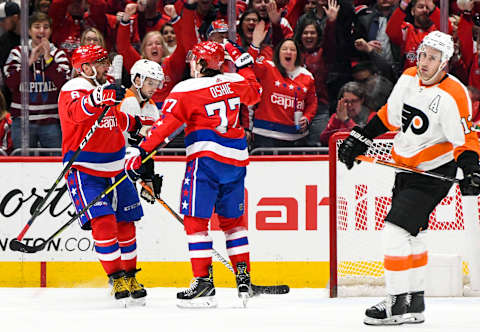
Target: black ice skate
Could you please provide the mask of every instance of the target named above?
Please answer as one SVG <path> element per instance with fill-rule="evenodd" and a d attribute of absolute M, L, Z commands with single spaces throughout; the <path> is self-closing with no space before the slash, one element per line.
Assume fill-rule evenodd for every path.
<path fill-rule="evenodd" d="M 143 285 L 138 282 L 135 276 L 137 272 L 141 271 L 141 269 L 133 269 L 135 270 L 128 271 L 125 273 L 125 277 L 126 281 L 130 294 L 131 299 L 133 304 L 144 305 L 146 304 L 146 298 L 147 292 Z"/>
<path fill-rule="evenodd" d="M 128 288 L 125 277 L 125 272 L 123 271 L 119 271 L 109 275 L 109 277 L 112 281 L 112 286 L 111 295 L 113 295 L 115 299 L 120 302 L 122 306 L 126 307 L 127 304 L 126 301 L 130 296 L 129 288 Z"/>
<path fill-rule="evenodd" d="M 426 320 L 423 313 L 425 309 L 424 295 L 424 291 L 420 291 L 418 292 L 413 292 L 408 294 L 409 300 L 408 306 L 407 308 L 407 312 L 404 316 L 404 323 L 416 324 L 417 323 L 422 323 Z"/>
<path fill-rule="evenodd" d="M 177 293 L 177 300 L 178 298 L 177 306 L 181 308 L 213 308 L 217 306 L 215 298 L 215 288 L 213 282 L 213 277 L 212 268 L 210 265 L 209 270 L 209 275 L 204 277 L 198 277 L 193 279 L 191 284 L 189 288 L 183 291 Z"/>
<path fill-rule="evenodd" d="M 251 285 L 250 275 L 247 269 L 247 264 L 244 262 L 240 262 L 236 264 L 237 269 L 236 280 L 238 292 L 238 296 L 242 299 L 243 305 L 245 308 L 249 298 L 253 296 L 253 293 Z"/>
<path fill-rule="evenodd" d="M 407 312 L 408 304 L 408 293 L 396 295 L 387 295 L 386 299 L 376 305 L 369 308 L 365 311 L 366 316 L 363 322 L 368 325 L 399 325 L 405 322 L 404 314 L 408 313 Z"/>

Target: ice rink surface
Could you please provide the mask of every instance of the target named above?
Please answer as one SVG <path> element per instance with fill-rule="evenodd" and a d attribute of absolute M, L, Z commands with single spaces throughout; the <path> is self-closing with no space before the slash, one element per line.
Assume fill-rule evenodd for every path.
<path fill-rule="evenodd" d="M 427 298 L 426 323 L 417 325 L 407 325 L 392 327 L 373 327 L 364 325 L 362 321 L 365 308 L 377 303 L 380 298 L 347 298 L 329 299 L 325 289 L 292 289 L 288 295 L 263 295 L 250 300 L 247 308 L 243 308 L 240 301 L 236 296 L 236 290 L 227 288 L 217 288 L 217 297 L 218 307 L 214 309 L 180 309 L 176 307 L 175 293 L 178 289 L 170 288 L 149 288 L 147 306 L 123 308 L 116 306 L 108 295 L 107 289 L 93 288 L 60 289 L 55 288 L 0 288 L 0 321 L 1 331 L 11 331 L 66 332 L 75 331 L 90 332 L 129 331 L 142 332 L 153 331 L 157 332 L 188 331 L 215 332 L 240 331 L 245 332 L 295 332 L 318 331 L 324 332 L 337 331 L 395 331 L 406 330 L 455 332 L 460 331 L 480 331 L 480 298 Z"/>

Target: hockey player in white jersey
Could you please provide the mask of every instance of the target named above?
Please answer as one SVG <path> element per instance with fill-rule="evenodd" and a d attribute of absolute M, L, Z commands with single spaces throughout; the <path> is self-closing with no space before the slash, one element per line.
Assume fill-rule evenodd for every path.
<path fill-rule="evenodd" d="M 476 133 L 471 130 L 472 105 L 466 87 L 454 77 L 444 72 L 454 49 L 452 37 L 439 31 L 433 31 L 424 38 L 417 51 L 417 66 L 405 70 L 395 86 L 387 102 L 364 128 L 355 127 L 339 149 L 339 158 L 349 169 L 353 167 L 356 157 L 366 152 L 373 138 L 387 131 L 398 131 L 393 143 L 392 156 L 396 163 L 434 172 L 449 177 L 456 177 L 457 167 L 462 169 L 465 178 L 460 182 L 460 188 L 463 195 L 478 195 L 480 191 L 479 141 Z M 385 228 L 382 234 L 384 257 L 386 300 L 366 310 L 365 325 L 396 325 L 406 323 L 424 323 L 425 302 L 424 298 L 427 251 L 424 241 L 430 214 L 448 192 L 453 183 L 415 173 L 400 172 L 396 174 L 392 198 L 392 206 L 385 219 Z"/>
<path fill-rule="evenodd" d="M 145 59 L 139 59 L 132 67 L 130 71 L 132 86 L 126 90 L 125 97 L 119 105 L 121 111 L 136 117 L 140 120 L 142 127 L 138 134 L 134 132 L 129 132 L 125 133 L 127 146 L 134 145 L 138 145 L 147 134 L 149 129 L 153 126 L 154 122 L 159 119 L 161 114 L 152 98 L 153 94 L 162 87 L 165 80 L 164 74 L 161 65 L 156 62 Z M 163 178 L 159 175 L 154 173 L 153 168 L 154 166 L 152 158 L 146 163 L 146 167 L 150 167 L 150 171 L 146 173 L 153 175 L 149 178 L 143 178 L 143 181 L 151 188 L 154 193 L 160 194 Z M 146 190 L 142 187 L 140 195 L 143 199 L 152 204 L 155 203 L 155 198 Z"/>

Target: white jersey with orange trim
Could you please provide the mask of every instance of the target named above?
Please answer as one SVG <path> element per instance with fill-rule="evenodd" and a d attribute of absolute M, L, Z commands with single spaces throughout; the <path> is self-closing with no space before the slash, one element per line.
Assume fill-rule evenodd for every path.
<path fill-rule="evenodd" d="M 458 79 L 448 74 L 436 84 L 427 86 L 422 84 L 417 74 L 416 67 L 412 67 L 404 71 L 396 84 L 386 104 L 378 112 L 378 116 L 386 127 L 391 131 L 400 130 L 394 139 L 392 157 L 397 163 L 415 167 L 424 170 L 431 170 L 455 159 L 466 150 L 470 150 L 480 154 L 480 147 L 477 134 L 471 131 L 472 104 L 466 88 Z"/>
<path fill-rule="evenodd" d="M 152 125 L 160 116 L 160 112 L 157 107 L 154 101 L 150 99 L 140 105 L 134 93 L 130 88 L 126 92 L 125 97 L 120 104 L 119 107 L 122 112 L 126 113 L 131 115 L 140 117 L 141 121 L 143 125 Z"/>

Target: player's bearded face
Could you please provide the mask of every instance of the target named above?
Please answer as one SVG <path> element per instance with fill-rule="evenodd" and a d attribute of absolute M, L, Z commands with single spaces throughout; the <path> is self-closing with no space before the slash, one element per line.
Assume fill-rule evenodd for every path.
<path fill-rule="evenodd" d="M 104 84 L 106 81 L 106 75 L 110 66 L 110 62 L 107 57 L 106 59 L 102 59 L 98 61 L 97 61 L 92 65 L 95 67 L 97 75 L 96 76 L 97 81 L 101 84 Z"/>
<path fill-rule="evenodd" d="M 424 51 L 419 54 L 419 58 L 417 62 L 417 70 L 422 81 L 428 81 L 432 79 L 436 75 L 440 72 L 440 66 L 442 65 L 441 60 L 442 56 L 442 52 L 429 46 L 424 47 Z"/>
<path fill-rule="evenodd" d="M 152 98 L 153 95 L 159 87 L 160 85 L 160 81 L 147 77 L 144 82 L 141 90 L 144 97 L 148 98 L 148 99 Z"/>

